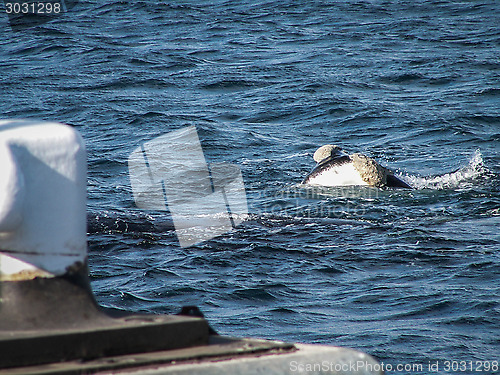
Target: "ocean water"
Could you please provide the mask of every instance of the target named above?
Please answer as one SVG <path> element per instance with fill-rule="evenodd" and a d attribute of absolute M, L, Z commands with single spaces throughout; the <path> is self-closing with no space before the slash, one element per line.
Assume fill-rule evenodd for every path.
<path fill-rule="evenodd" d="M 182 305 L 197 305 L 220 334 L 352 347 L 370 353 L 388 366 L 389 373 L 498 374 L 492 363 L 500 360 L 500 5 L 496 0 L 452 1 L 222 1 L 132 2 L 92 0 L 80 3 L 51 21 L 28 29 L 11 28 L 6 14 L 0 15 L 0 106 L 3 118 L 31 118 L 69 123 L 82 133 L 88 149 L 89 262 L 93 289 L 100 304 L 113 308 L 150 313 L 177 313 Z M 168 212 L 139 210 L 133 200 L 127 166 L 129 154 L 142 144 L 168 132 L 195 124 L 207 162 L 228 162 L 241 167 L 250 214 L 234 231 L 189 248 L 180 247 Z M 298 184 L 313 167 L 312 153 L 325 143 L 339 144 L 348 152 L 362 152 L 393 169 L 416 189 L 390 190 L 356 187 L 313 189 Z M 429 364 L 438 364 L 437 371 L 430 371 Z M 398 364 L 416 367 L 397 370 Z"/>

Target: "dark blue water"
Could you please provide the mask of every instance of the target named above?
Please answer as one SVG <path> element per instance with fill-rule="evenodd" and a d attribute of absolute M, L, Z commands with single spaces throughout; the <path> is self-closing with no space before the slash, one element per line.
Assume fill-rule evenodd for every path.
<path fill-rule="evenodd" d="M 81 3 L 54 21 L 23 31 L 12 31 L 5 16 L 0 17 L 0 106 L 3 118 L 33 118 L 63 122 L 75 126 L 85 138 L 88 152 L 89 259 L 93 288 L 101 305 L 142 312 L 176 313 L 182 305 L 198 305 L 216 329 L 223 334 L 345 346 L 362 349 L 388 364 L 424 364 L 424 374 L 428 363 L 439 361 L 439 374 L 496 373 L 480 364 L 500 360 L 500 3 L 496 1 L 232 1 L 132 2 L 94 0 Z M 133 202 L 126 158 L 141 143 L 188 125 L 196 125 L 207 161 L 234 163 L 242 169 L 251 215 L 236 231 L 190 248 L 180 248 L 167 213 L 138 210 Z M 341 145 L 347 152 L 363 152 L 396 171 L 418 189 L 410 191 L 376 190 L 369 188 L 329 189 L 318 192 L 296 186 L 313 166 L 312 153 L 325 142 Z M 446 370 L 444 361 L 467 361 L 467 369 Z"/>

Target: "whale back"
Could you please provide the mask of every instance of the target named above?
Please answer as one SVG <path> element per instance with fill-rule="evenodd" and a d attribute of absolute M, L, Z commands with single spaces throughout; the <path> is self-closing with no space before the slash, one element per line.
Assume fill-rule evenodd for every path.
<path fill-rule="evenodd" d="M 302 184 L 318 185 L 325 186 L 336 186 L 359 185 L 372 186 L 382 188 L 382 187 L 403 188 L 411 189 L 412 187 L 402 180 L 395 176 L 393 172 L 377 163 L 374 159 L 362 154 L 356 153 L 350 156 L 343 153 L 340 147 L 331 145 L 324 145 L 317 150 L 314 155 L 314 160 L 318 163 L 308 175 L 303 179 Z"/>

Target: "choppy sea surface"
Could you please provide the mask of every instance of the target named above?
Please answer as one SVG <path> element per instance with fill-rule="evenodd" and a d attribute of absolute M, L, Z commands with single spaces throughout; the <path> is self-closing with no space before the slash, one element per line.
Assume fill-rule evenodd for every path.
<path fill-rule="evenodd" d="M 430 373 L 428 363 L 439 363 L 438 374 L 494 374 L 493 362 L 500 358 L 500 1 L 223 1 L 133 2 L 92 0 L 80 3 L 53 21 L 13 32 L 4 13 L 0 15 L 0 106 L 3 118 L 31 118 L 69 123 L 83 134 L 88 152 L 89 262 L 93 288 L 100 305 L 148 313 L 175 313 L 184 305 L 198 305 L 214 328 L 221 334 L 353 347 L 371 354 L 387 365 L 423 365 L 423 371 L 416 368 L 386 373 Z M 127 160 L 134 148 L 163 134 L 195 124 L 207 162 L 228 162 L 241 167 L 250 214 L 234 231 L 188 248 L 180 247 L 168 212 L 138 210 L 131 194 Z M 314 165 L 312 153 L 325 143 L 339 144 L 348 152 L 362 152 L 393 169 L 416 189 L 390 190 L 356 187 L 314 190 L 298 185 Z"/>

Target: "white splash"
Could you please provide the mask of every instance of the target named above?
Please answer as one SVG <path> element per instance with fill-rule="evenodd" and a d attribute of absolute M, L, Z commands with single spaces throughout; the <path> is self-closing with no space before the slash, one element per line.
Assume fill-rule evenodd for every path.
<path fill-rule="evenodd" d="M 483 161 L 482 155 L 479 149 L 474 152 L 474 153 L 467 165 L 453 172 L 441 175 L 424 177 L 412 175 L 408 175 L 401 177 L 415 189 L 430 189 L 435 190 L 461 188 L 467 186 L 468 183 L 488 173 L 489 172 Z"/>

